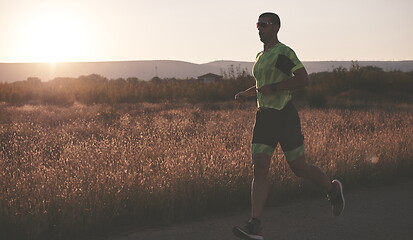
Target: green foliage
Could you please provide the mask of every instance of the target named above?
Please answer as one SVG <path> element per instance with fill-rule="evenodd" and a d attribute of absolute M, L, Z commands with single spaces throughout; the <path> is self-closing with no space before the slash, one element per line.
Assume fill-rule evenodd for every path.
<path fill-rule="evenodd" d="M 310 85 L 307 89 L 308 96 L 321 95 L 332 97 L 345 93 L 358 93 L 356 94 L 350 94 L 351 97 L 356 97 L 362 100 L 369 100 L 373 94 L 375 98 L 374 100 L 381 99 L 401 100 L 404 101 L 412 98 L 411 94 L 413 93 L 413 72 L 409 72 L 393 71 L 387 72 L 380 68 L 370 66 L 360 67 L 357 62 L 353 62 L 352 66 L 348 69 L 340 67 L 336 68 L 331 72 L 326 72 L 314 73 L 310 75 Z"/>
<path fill-rule="evenodd" d="M 315 93 L 310 93 L 308 97 L 308 102 L 310 107 L 319 107 L 317 108 L 325 107 L 327 103 L 327 100 L 324 94 L 313 92 Z"/>
<path fill-rule="evenodd" d="M 241 76 L 236 79 L 228 79 L 211 83 L 205 83 L 199 80 L 191 79 L 187 80 L 167 79 L 154 78 L 150 81 L 141 81 L 135 78 L 122 79 L 124 78 L 109 80 L 104 77 L 94 74 L 87 76 L 82 76 L 78 78 L 57 78 L 48 82 L 35 81 L 31 79 L 24 81 L 12 83 L 0 83 L 0 101 L 18 104 L 33 102 L 38 103 L 56 104 L 60 105 L 69 104 L 76 102 L 88 104 L 105 103 L 126 103 L 149 102 L 210 102 L 223 101 L 232 99 L 235 94 L 251 86 L 255 83 L 251 76 Z"/>
<path fill-rule="evenodd" d="M 148 81 L 143 81 L 136 78 L 122 78 L 110 80 L 102 76 L 94 74 L 77 78 L 59 78 L 46 82 L 42 82 L 37 78 L 29 78 L 25 81 L 10 83 L 0 83 L 0 102 L 6 102 L 16 104 L 34 103 L 43 104 L 70 105 L 75 102 L 87 104 L 104 104 L 150 102 L 154 103 L 165 102 L 188 102 L 193 103 L 226 101 L 232 99 L 235 94 L 255 84 L 253 77 L 248 75 L 246 71 L 232 66 L 227 72 L 223 72 L 225 80 L 209 83 L 194 79 L 181 80 L 177 79 L 163 79 L 156 77 Z M 329 98 L 338 96 L 361 100 L 385 100 L 390 99 L 398 101 L 411 101 L 413 91 L 413 72 L 407 72 L 395 71 L 387 72 L 379 68 L 370 66 L 360 67 L 357 62 L 353 62 L 352 66 L 348 69 L 341 67 L 336 68 L 331 72 L 314 73 L 310 75 L 310 85 L 306 89 L 295 92 L 296 99 L 307 100 L 311 106 L 322 107 L 326 105 Z"/>

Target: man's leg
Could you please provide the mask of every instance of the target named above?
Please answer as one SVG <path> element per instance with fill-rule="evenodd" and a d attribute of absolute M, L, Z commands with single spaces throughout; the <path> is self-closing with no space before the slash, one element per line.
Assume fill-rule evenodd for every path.
<path fill-rule="evenodd" d="M 252 155 L 253 165 L 253 178 L 251 186 L 251 218 L 244 227 L 236 226 L 233 229 L 233 233 L 238 237 L 244 239 L 263 240 L 262 234 L 261 221 L 260 221 L 266 201 L 268 196 L 269 190 L 268 174 L 270 165 L 271 156 L 267 154 L 263 153 L 255 153 Z"/>
<path fill-rule="evenodd" d="M 332 184 L 326 174 L 317 166 L 310 164 L 307 163 L 305 159 L 305 155 L 303 155 L 292 161 L 288 161 L 289 166 L 296 176 L 307 179 L 308 180 L 321 187 L 326 191 L 324 192 L 330 192 L 332 189 Z"/>
<path fill-rule="evenodd" d="M 323 188 L 327 194 L 328 199 L 330 202 L 332 207 L 332 211 L 334 216 L 340 216 L 343 211 L 345 207 L 345 201 L 343 193 L 343 188 L 341 182 L 335 178 L 331 183 L 330 181 L 325 173 L 317 166 L 306 163 L 304 154 L 296 159 L 288 162 L 292 170 L 296 176 L 304 178 L 310 181 Z"/>
<path fill-rule="evenodd" d="M 258 154 L 253 154 L 252 158 L 253 162 L 253 179 L 251 189 L 251 210 L 252 218 L 261 219 L 264 206 L 268 196 L 269 189 L 268 174 L 270 166 L 271 156 L 263 153 L 256 153 Z"/>

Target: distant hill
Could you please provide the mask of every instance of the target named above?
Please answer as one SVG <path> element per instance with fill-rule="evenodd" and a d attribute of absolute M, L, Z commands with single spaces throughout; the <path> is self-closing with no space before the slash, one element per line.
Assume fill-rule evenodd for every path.
<path fill-rule="evenodd" d="M 39 78 L 43 81 L 51 80 L 57 77 L 78 77 L 83 75 L 98 74 L 110 79 L 135 77 L 142 80 L 149 80 L 156 76 L 163 78 L 175 78 L 179 79 L 196 78 L 201 75 L 208 73 L 222 74 L 225 70 L 227 73 L 230 68 L 234 68 L 235 74 L 237 70 L 251 72 L 253 62 L 228 61 L 218 61 L 202 64 L 196 64 L 182 61 L 162 60 L 155 60 L 151 61 L 128 61 L 106 62 L 53 63 L 0 63 L 0 82 L 10 82 L 26 80 L 29 77 L 35 77 Z M 405 71 L 413 71 L 413 61 L 361 61 L 357 63 L 361 66 L 376 66 L 381 68 L 386 71 L 398 70 Z M 335 68 L 340 67 L 348 68 L 352 65 L 350 61 L 308 61 L 304 63 L 309 73 L 327 71 L 331 71 Z"/>

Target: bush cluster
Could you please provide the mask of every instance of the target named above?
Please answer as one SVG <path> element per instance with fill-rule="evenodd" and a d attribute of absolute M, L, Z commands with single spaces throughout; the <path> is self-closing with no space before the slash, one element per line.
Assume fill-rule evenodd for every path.
<path fill-rule="evenodd" d="M 413 85 L 413 72 L 391 71 L 385 71 L 381 68 L 370 66 L 360 67 L 357 62 L 353 62 L 352 66 L 348 69 L 340 67 L 336 68 L 331 72 L 324 72 L 314 73 L 310 75 L 310 85 L 303 93 L 308 99 L 310 105 L 322 107 L 326 105 L 327 97 L 345 96 L 351 100 L 362 100 L 366 101 L 371 100 L 375 101 L 380 100 L 390 100 L 398 102 L 412 101 Z"/>
<path fill-rule="evenodd" d="M 70 105 L 76 102 L 86 104 L 105 104 L 150 102 L 154 103 L 165 102 L 188 102 L 192 103 L 211 102 L 219 102 L 233 99 L 234 95 L 240 91 L 244 90 L 255 84 L 254 78 L 248 74 L 230 75 L 226 79 L 210 83 L 195 79 L 182 80 L 178 79 L 161 79 L 156 77 L 149 81 L 145 81 L 134 78 L 108 79 L 95 73 L 87 76 L 81 76 L 77 78 L 57 78 L 44 83 L 37 78 L 29 78 L 24 81 L 9 83 L 0 83 L 0 101 L 15 104 L 35 103 L 42 104 Z M 371 66 L 361 67 L 355 61 L 349 69 L 339 67 L 330 72 L 322 72 L 310 74 L 310 86 L 303 90 L 294 92 L 297 99 L 307 100 L 310 106 L 319 107 L 326 106 L 328 98 L 346 94 L 347 98 L 363 100 L 392 99 L 398 101 L 411 100 L 413 91 L 413 72 L 407 72 L 395 71 L 387 72 L 380 68 Z"/>
<path fill-rule="evenodd" d="M 54 104 L 61 105 L 72 104 L 76 102 L 87 104 L 119 103 L 158 102 L 204 102 L 223 101 L 232 99 L 236 93 L 249 87 L 254 84 L 254 80 L 251 76 L 241 77 L 234 79 L 228 79 L 217 82 L 207 83 L 200 80 L 192 79 L 186 80 L 153 78 L 151 81 L 144 81 L 133 78 L 124 79 L 122 78 L 110 80 L 102 76 L 96 74 L 92 74 L 88 76 L 82 76 L 78 78 L 57 78 L 47 82 L 42 82 L 38 79 L 29 78 L 25 81 L 10 83 L 0 83 L 0 101 L 18 104 L 32 102 L 44 104 Z"/>

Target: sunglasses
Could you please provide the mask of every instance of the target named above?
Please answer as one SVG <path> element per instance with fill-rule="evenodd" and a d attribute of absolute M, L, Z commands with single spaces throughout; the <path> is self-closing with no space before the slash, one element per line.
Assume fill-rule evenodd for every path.
<path fill-rule="evenodd" d="M 269 22 L 259 21 L 261 22 L 257 22 L 256 25 L 257 29 L 259 27 L 264 28 L 268 26 L 269 25 L 273 25 L 273 23 Z"/>

